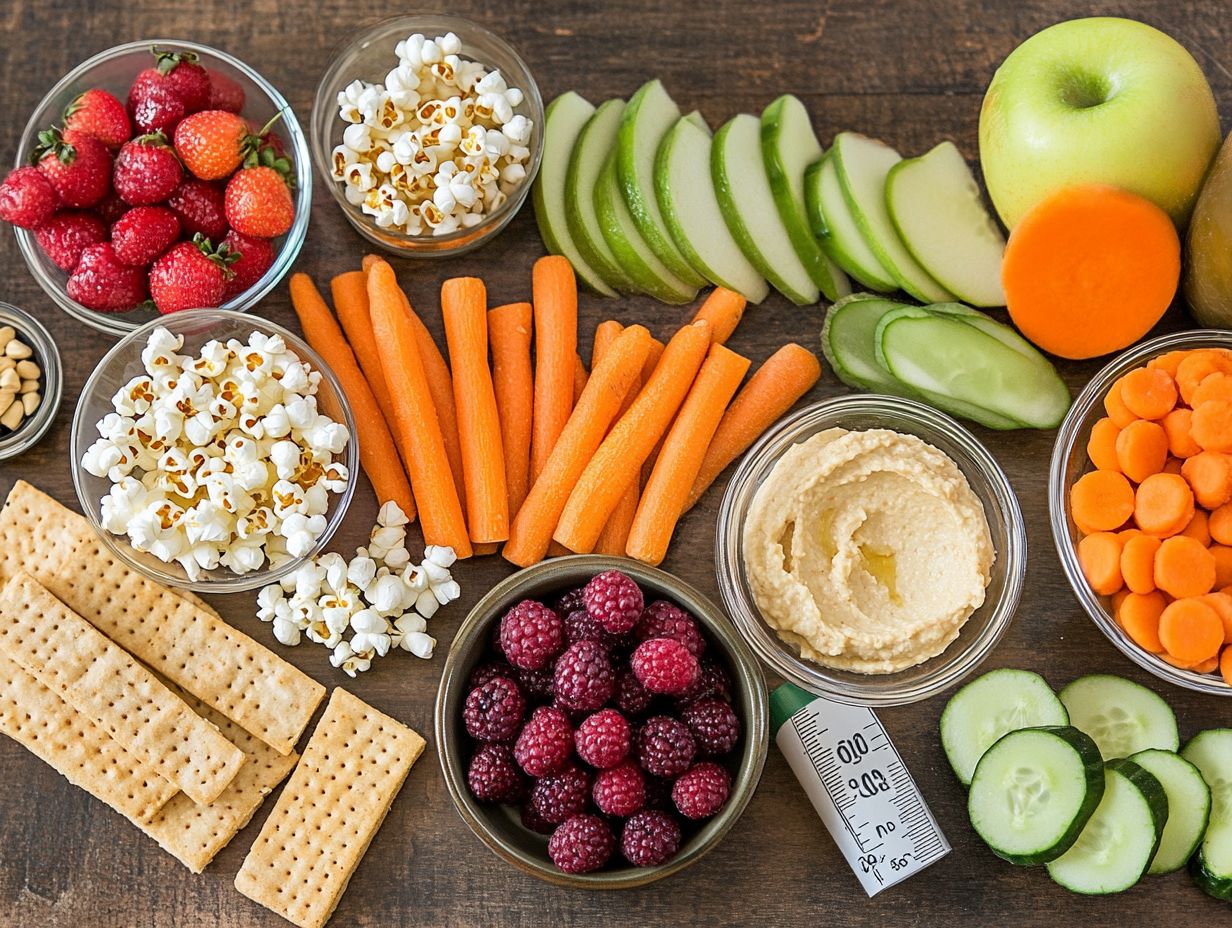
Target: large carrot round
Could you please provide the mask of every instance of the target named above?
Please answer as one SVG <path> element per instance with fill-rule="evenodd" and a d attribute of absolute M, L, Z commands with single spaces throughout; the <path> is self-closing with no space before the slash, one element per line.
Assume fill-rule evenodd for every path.
<path fill-rule="evenodd" d="M 510 516 L 515 516 L 529 491 L 529 466 L 533 401 L 533 370 L 531 361 L 532 311 L 530 303 L 512 303 L 492 309 L 487 313 L 492 356 L 492 375 L 500 418 Z"/>
<path fill-rule="evenodd" d="M 1154 574 L 1155 584 L 1158 589 L 1176 598 L 1199 596 L 1209 592 L 1214 588 L 1216 576 L 1215 559 L 1201 543 L 1184 535 L 1177 535 L 1164 540 L 1156 553 L 1154 563 Z"/>
<path fill-rule="evenodd" d="M 573 407 L 577 334 L 577 286 L 572 266 L 566 258 L 548 255 L 535 262 L 532 277 L 534 332 L 536 357 L 531 457 L 531 477 L 532 483 L 542 470 Z"/>
<path fill-rule="evenodd" d="M 1071 514 L 1075 521 L 1085 532 L 1110 531 L 1118 528 L 1126 522 L 1134 510 L 1134 491 L 1127 479 L 1119 473 L 1098 470 L 1086 473 L 1077 480 L 1071 489 Z"/>
<path fill-rule="evenodd" d="M 1146 478 L 1138 487 L 1133 500 L 1132 508 L 1137 527 L 1144 532 L 1161 537 L 1171 536 L 1183 530 L 1192 518 L 1194 510 L 1194 497 L 1189 485 L 1181 475 L 1169 473 L 1159 473 Z"/>
<path fill-rule="evenodd" d="M 1212 607 L 1195 597 L 1175 600 L 1164 609 L 1159 621 L 1159 636 L 1161 643 L 1168 653 L 1179 660 L 1191 663 L 1206 661 L 1217 654 L 1224 641 L 1224 627 L 1218 615 Z"/>
<path fill-rule="evenodd" d="M 1092 358 L 1122 349 L 1143 337 L 1160 319 L 1175 295 L 1180 273 L 1180 243 L 1174 223 L 1161 208 L 1139 196 L 1111 186 L 1081 185 L 1062 188 L 1036 205 L 1016 224 L 1009 237 L 1002 267 L 1002 279 L 1010 317 L 1026 337 L 1046 351 L 1065 358 Z"/>
<path fill-rule="evenodd" d="M 725 344 L 740 322 L 746 306 L 746 298 L 740 294 L 720 286 L 709 294 L 695 315 L 692 321 L 705 320 L 712 326 L 712 341 L 717 344 Z"/>

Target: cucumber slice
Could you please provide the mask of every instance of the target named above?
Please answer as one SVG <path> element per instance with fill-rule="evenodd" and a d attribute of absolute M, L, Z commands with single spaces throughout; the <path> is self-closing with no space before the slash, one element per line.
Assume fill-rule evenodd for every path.
<path fill-rule="evenodd" d="M 1060 691 L 1059 696 L 1069 713 L 1071 723 L 1092 737 L 1100 747 L 1101 753 L 1106 760 L 1129 756 L 1143 750 L 1153 748 L 1175 752 L 1179 746 L 1179 736 L 1175 714 L 1165 701 L 1156 693 L 1130 680 L 1112 675 L 1097 674 L 1079 677 Z"/>
<path fill-rule="evenodd" d="M 1068 713 L 1042 676 L 1029 671 L 1004 668 L 987 672 L 958 690 L 947 703 L 940 720 L 940 739 L 948 760 L 960 782 L 968 786 L 979 760 L 987 749 L 1009 732 L 1030 727 L 1069 725 Z"/>
<path fill-rule="evenodd" d="M 969 304 L 984 307 L 1007 305 L 1001 282 L 1001 265 L 1006 243 L 1003 235 L 983 204 L 975 177 L 955 145 L 945 140 L 924 155 L 901 161 L 891 168 L 886 179 L 886 201 L 890 217 L 906 248 L 934 280 Z"/>
<path fill-rule="evenodd" d="M 1168 814 L 1168 798 L 1158 779 L 1130 759 L 1107 761 L 1105 768 L 1106 784 L 1101 802 L 1072 848 L 1063 855 L 1047 864 L 1049 875 L 1060 885 L 1079 894 L 1109 894 L 1124 891 L 1136 884 L 1146 872 L 1157 851 Z"/>
<path fill-rule="evenodd" d="M 1190 872 L 1194 881 L 1203 891 L 1216 898 L 1232 901 L 1232 728 L 1205 730 L 1194 736 L 1181 752 L 1181 756 L 1197 768 L 1210 789 L 1212 802 L 1207 829 L 1197 853 L 1190 861 Z"/>
<path fill-rule="evenodd" d="M 823 252 L 810 229 L 805 210 L 804 191 L 804 173 L 808 166 L 822 158 L 822 148 L 816 137 L 809 114 L 803 103 L 794 95 L 783 95 L 771 103 L 763 112 L 761 118 L 761 143 L 769 184 L 780 215 L 796 253 L 811 277 L 828 300 L 834 301 L 852 291 L 841 270 L 833 264 Z"/>
<path fill-rule="evenodd" d="M 1197 849 L 1206 831 L 1211 807 L 1211 791 L 1197 767 L 1174 752 L 1149 749 L 1135 754 L 1129 758 L 1158 779 L 1167 795 L 1169 814 L 1158 849 L 1148 871 L 1152 875 L 1168 873 L 1181 869 Z"/>
<path fill-rule="evenodd" d="M 601 104 L 579 133 L 569 162 L 565 186 L 565 204 L 568 230 L 583 259 L 597 271 L 609 288 L 630 291 L 635 289 L 632 281 L 621 267 L 603 235 L 595 209 L 594 194 L 600 172 L 614 145 L 625 103 L 619 99 L 612 99 Z"/>
<path fill-rule="evenodd" d="M 667 269 L 687 285 L 699 287 L 706 283 L 703 278 L 686 260 L 676 247 L 660 212 L 655 193 L 655 161 L 657 152 L 665 134 L 681 119 L 681 111 L 657 78 L 643 85 L 631 98 L 622 116 L 616 143 L 616 168 L 620 189 L 629 212 L 642 238 Z"/>
<path fill-rule="evenodd" d="M 924 303 L 939 302 L 952 299 L 952 295 L 932 278 L 914 259 L 903 243 L 891 219 L 886 203 L 885 183 L 889 170 L 902 159 L 896 151 L 883 143 L 853 132 L 842 132 L 835 137 L 831 151 L 844 197 L 862 235 L 881 263 L 903 289 Z"/>
<path fill-rule="evenodd" d="M 899 289 L 897 283 L 864 240 L 843 195 L 833 158 L 827 155 L 806 170 L 804 182 L 806 209 L 812 229 L 825 253 L 844 271 L 868 289 L 888 293 Z"/>
<path fill-rule="evenodd" d="M 836 375 L 843 383 L 856 388 L 884 394 L 912 397 L 919 396 L 889 374 L 877 363 L 874 340 L 877 324 L 885 313 L 904 305 L 873 294 L 857 293 L 839 300 L 828 309 L 821 333 L 821 344 L 823 353 Z"/>
<path fill-rule="evenodd" d="M 684 117 L 668 132 L 658 152 L 655 171 L 656 191 L 664 220 L 676 244 L 691 264 L 713 283 L 740 293 L 753 303 L 759 303 L 768 295 L 769 287 L 765 280 L 744 255 L 729 231 L 721 213 L 709 169 L 712 139 L 708 128 L 700 127 L 689 117 Z"/>
<path fill-rule="evenodd" d="M 968 798 L 968 812 L 974 829 L 996 855 L 1019 865 L 1035 865 L 1059 858 L 1073 845 L 1099 803 L 1106 783 L 1097 747 L 1090 738 L 1073 727 L 1063 726 L 1022 729 L 1005 735 L 984 753 L 975 769 Z"/>
<path fill-rule="evenodd" d="M 739 114 L 721 127 L 715 137 L 711 154 L 712 179 L 722 214 L 731 233 L 748 259 L 771 284 L 790 300 L 799 305 L 810 305 L 818 302 L 820 291 L 797 256 L 773 199 L 760 146 L 760 124 L 757 118 L 747 114 Z"/>

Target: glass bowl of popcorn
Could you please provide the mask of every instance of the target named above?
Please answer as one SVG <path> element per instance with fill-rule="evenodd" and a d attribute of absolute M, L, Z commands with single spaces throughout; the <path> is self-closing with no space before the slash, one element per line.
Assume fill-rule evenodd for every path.
<path fill-rule="evenodd" d="M 372 243 L 391 252 L 411 257 L 453 256 L 474 249 L 504 228 L 525 202 L 541 160 L 544 106 L 531 72 L 513 48 L 482 26 L 451 15 L 414 15 L 385 20 L 349 40 L 329 66 L 318 87 L 311 119 L 312 156 L 324 183 L 356 230 Z"/>
<path fill-rule="evenodd" d="M 258 588 L 282 579 L 323 549 L 345 516 L 354 492 L 359 459 L 353 414 L 339 382 L 320 356 L 295 334 L 265 319 L 227 310 L 199 309 L 167 315 L 128 334 L 103 357 L 84 385 L 71 428 L 70 453 L 75 490 L 84 514 L 117 559 L 163 584 L 203 592 L 236 592 Z"/>

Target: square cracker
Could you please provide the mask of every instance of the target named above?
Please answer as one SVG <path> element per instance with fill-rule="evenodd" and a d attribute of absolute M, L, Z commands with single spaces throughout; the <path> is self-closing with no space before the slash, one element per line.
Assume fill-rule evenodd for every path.
<path fill-rule="evenodd" d="M 285 755 L 292 750 L 326 691 L 324 687 L 256 641 L 192 602 L 127 568 L 113 557 L 86 520 L 20 479 L 14 486 L 0 513 L 0 581 L 23 567 L 60 600 L 133 655 Z"/>
<path fill-rule="evenodd" d="M 320 928 L 328 921 L 412 766 L 425 747 L 424 739 L 411 729 L 371 707 L 339 687 L 333 693 L 299 763 L 235 878 L 238 891 L 302 928 Z"/>
<path fill-rule="evenodd" d="M 242 751 L 225 738 L 216 727 L 199 716 L 120 647 L 64 605 L 24 571 L 17 572 L 0 593 L 0 637 L 4 653 L 93 722 L 103 727 L 125 750 L 155 770 L 195 802 L 206 803 L 216 800 L 246 760 Z"/>

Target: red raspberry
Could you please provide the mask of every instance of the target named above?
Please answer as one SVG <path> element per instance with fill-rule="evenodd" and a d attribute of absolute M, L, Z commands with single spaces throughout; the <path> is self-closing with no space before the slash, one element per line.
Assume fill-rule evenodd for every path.
<path fill-rule="evenodd" d="M 554 696 L 554 675 L 553 668 L 550 664 L 535 670 L 516 670 L 514 676 L 528 699 L 539 702 L 550 702 Z"/>
<path fill-rule="evenodd" d="M 488 743 L 480 746 L 473 756 L 469 765 L 467 775 L 468 788 L 474 797 L 481 802 L 511 802 L 524 792 L 525 784 L 522 776 L 507 745 Z"/>
<path fill-rule="evenodd" d="M 509 679 L 516 679 L 513 668 L 505 662 L 497 660 L 476 666 L 469 675 L 467 685 L 468 691 L 476 689 L 494 678 L 501 677 Z"/>
<path fill-rule="evenodd" d="M 111 242 L 117 258 L 126 264 L 142 267 L 147 266 L 179 239 L 180 223 L 174 212 L 162 206 L 138 206 L 129 210 L 113 226 L 111 232 Z"/>
<path fill-rule="evenodd" d="M 625 817 L 641 810 L 645 804 L 645 775 L 635 762 L 629 761 L 612 768 L 600 771 L 596 776 L 592 793 L 594 802 L 600 811 L 607 815 Z"/>
<path fill-rule="evenodd" d="M 645 790 L 646 794 L 645 807 L 649 809 L 653 809 L 671 811 L 675 809 L 671 799 L 671 792 L 672 780 L 648 774 L 645 777 Z"/>
<path fill-rule="evenodd" d="M 741 729 L 739 719 L 730 705 L 715 697 L 706 697 L 684 708 L 681 713 L 681 718 L 689 728 L 702 755 L 714 757 L 729 754 L 739 739 Z"/>
<path fill-rule="evenodd" d="M 190 238 L 199 233 L 214 242 L 221 242 L 230 228 L 226 220 L 223 189 L 214 184 L 189 177 L 185 179 L 165 204 L 174 211 L 180 219 L 185 237 Z"/>
<path fill-rule="evenodd" d="M 105 242 L 87 247 L 82 253 L 78 264 L 67 281 L 66 292 L 70 298 L 88 308 L 103 312 L 121 312 L 134 308 L 147 298 L 147 278 L 143 269 L 126 265 L 119 261 L 110 243 Z"/>
<path fill-rule="evenodd" d="M 565 642 L 571 644 L 584 639 L 591 639 L 607 646 L 609 637 L 600 624 L 583 608 L 577 608 L 564 614 L 563 631 Z"/>
<path fill-rule="evenodd" d="M 63 270 L 71 273 L 78 265 L 85 249 L 107 241 L 107 229 L 101 219 L 91 213 L 76 211 L 60 211 L 37 230 L 36 239 L 43 250 L 54 263 Z"/>
<path fill-rule="evenodd" d="M 726 700 L 730 699 L 732 686 L 730 678 L 725 669 L 709 656 L 700 661 L 701 672 L 693 685 L 677 697 L 676 702 L 678 706 L 686 706 L 702 698 L 714 697 Z"/>
<path fill-rule="evenodd" d="M 533 806 L 528 802 L 521 807 L 520 816 L 523 827 L 538 834 L 549 835 L 554 831 L 557 826 L 542 819 Z"/>
<path fill-rule="evenodd" d="M 524 600 L 508 611 L 500 622 L 500 637 L 501 649 L 510 663 L 516 668 L 534 670 L 545 666 L 560 652 L 563 642 L 562 624 L 559 616 L 547 606 L 532 600 Z"/>
<path fill-rule="evenodd" d="M 580 725 L 574 735 L 574 741 L 578 755 L 583 761 L 598 769 L 612 768 L 621 763 L 628 754 L 631 746 L 632 732 L 628 721 L 616 709 L 603 709 L 587 717 Z"/>
<path fill-rule="evenodd" d="M 469 735 L 476 740 L 497 742 L 510 740 L 516 734 L 525 710 L 525 698 L 514 681 L 498 676 L 468 693 L 463 714 L 465 726 Z"/>
<path fill-rule="evenodd" d="M 638 812 L 628 818 L 622 831 L 621 842 L 622 855 L 632 864 L 641 867 L 652 867 L 665 863 L 677 853 L 681 840 L 681 830 L 677 821 L 670 815 L 662 811 L 647 810 Z"/>
<path fill-rule="evenodd" d="M 244 107 L 245 97 L 245 91 L 240 84 L 228 76 L 217 71 L 207 71 L 210 88 L 209 96 L 204 109 L 216 109 L 239 114 Z"/>
<path fill-rule="evenodd" d="M 688 770 L 696 753 L 696 744 L 687 726 L 678 720 L 665 716 L 655 716 L 646 721 L 638 733 L 636 743 L 638 761 L 646 772 L 659 777 L 676 777 Z"/>
<path fill-rule="evenodd" d="M 101 201 L 92 208 L 92 212 L 101 219 L 108 226 L 114 224 L 131 207 L 123 200 L 113 190 Z"/>
<path fill-rule="evenodd" d="M 651 693 L 673 695 L 684 693 L 695 683 L 700 673 L 700 668 L 697 658 L 679 641 L 669 638 L 656 638 L 641 642 L 632 654 L 630 665 L 637 678 Z"/>
<path fill-rule="evenodd" d="M 633 579 L 620 571 L 609 570 L 596 575 L 584 588 L 583 596 L 587 611 L 605 630 L 614 635 L 621 635 L 633 629 L 644 607 L 643 594 Z"/>
<path fill-rule="evenodd" d="M 162 134 L 155 133 L 141 136 L 124 144 L 117 154 L 113 167 L 113 182 L 115 191 L 130 205 L 153 205 L 167 200 L 179 188 L 183 175 L 182 165 Z"/>
<path fill-rule="evenodd" d="M 557 704 L 568 711 L 593 711 L 602 707 L 611 696 L 614 688 L 614 673 L 606 650 L 595 641 L 583 640 L 570 645 L 557 661 L 554 670 L 554 690 Z"/>
<path fill-rule="evenodd" d="M 584 873 L 596 870 L 607 863 L 615 849 L 615 839 L 609 826 L 598 816 L 591 814 L 573 816 L 553 832 L 548 842 L 549 857 L 560 870 L 567 873 Z"/>
<path fill-rule="evenodd" d="M 719 811 L 727 800 L 730 789 L 730 775 L 726 769 L 717 763 L 706 761 L 694 766 L 676 780 L 672 789 L 672 798 L 681 815 L 694 820 L 711 817 Z"/>
<path fill-rule="evenodd" d="M 570 762 L 558 773 L 547 775 L 536 780 L 531 792 L 530 802 L 536 814 L 544 821 L 554 824 L 560 824 L 570 817 L 584 811 L 589 800 L 591 789 L 591 776 L 577 764 Z"/>
<path fill-rule="evenodd" d="M 706 647 L 706 642 L 696 622 L 688 613 L 671 603 L 663 600 L 658 600 L 648 605 L 642 614 L 635 629 L 635 637 L 639 642 L 659 638 L 669 638 L 679 641 L 696 657 L 700 659 Z"/>
<path fill-rule="evenodd" d="M 613 699 L 615 704 L 626 716 L 635 718 L 644 715 L 649 709 L 654 697 L 642 684 L 630 669 L 626 668 L 619 673 L 616 684 L 616 689 Z"/>
<path fill-rule="evenodd" d="M 569 590 L 560 595 L 555 605 L 556 610 L 560 615 L 565 616 L 572 612 L 585 608 L 584 593 L 584 588 L 578 587 Z"/>
<path fill-rule="evenodd" d="M 548 706 L 536 708 L 518 736 L 514 748 L 514 757 L 523 770 L 532 777 L 540 777 L 559 772 L 569 760 L 573 750 L 573 729 L 568 717 L 561 709 Z"/>
<path fill-rule="evenodd" d="M 35 166 L 25 166 L 12 170 L 0 186 L 0 219 L 22 228 L 37 229 L 53 217 L 59 205 L 59 197 L 52 182 Z"/>

